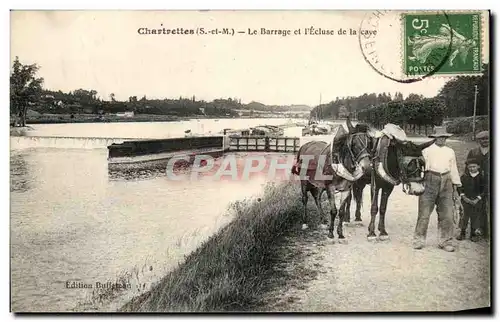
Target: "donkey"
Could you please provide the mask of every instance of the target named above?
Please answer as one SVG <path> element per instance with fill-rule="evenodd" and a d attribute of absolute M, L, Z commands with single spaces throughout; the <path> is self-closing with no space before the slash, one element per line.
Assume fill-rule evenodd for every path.
<path fill-rule="evenodd" d="M 423 174 L 425 167 L 425 163 L 422 154 L 422 150 L 433 144 L 435 140 L 431 140 L 421 144 L 417 144 L 407 140 L 405 135 L 400 139 L 392 138 L 385 135 L 375 140 L 372 152 L 372 162 L 373 171 L 369 174 L 364 175 L 352 185 L 352 196 L 346 202 L 345 211 L 346 221 L 350 221 L 350 203 L 353 196 L 356 203 L 355 222 L 361 222 L 361 210 L 363 190 L 367 185 L 371 185 L 371 219 L 368 228 L 368 240 L 373 240 L 377 238 L 375 231 L 375 225 L 376 215 L 379 214 L 379 223 L 378 227 L 380 240 L 387 240 L 389 237 L 385 227 L 385 217 L 388 201 L 394 187 L 402 183 L 404 192 L 411 195 L 418 195 L 422 194 L 424 190 L 423 182 Z M 347 125 L 349 129 L 354 128 L 348 119 Z M 380 204 L 378 197 L 381 190 Z"/>
<path fill-rule="evenodd" d="M 371 171 L 370 148 L 371 138 L 367 132 L 345 133 L 344 127 L 340 125 L 336 130 L 333 141 L 329 144 L 323 141 L 312 141 L 305 144 L 298 151 L 295 164 L 292 168 L 292 173 L 300 176 L 301 184 L 302 201 L 304 206 L 303 221 L 302 229 L 308 229 L 308 215 L 307 211 L 308 191 L 313 197 L 324 225 L 327 221 L 320 203 L 322 193 L 326 191 L 331 208 L 330 215 L 330 221 L 328 237 L 333 238 L 334 223 L 338 211 L 335 202 L 335 193 L 340 192 L 340 210 L 344 207 L 346 199 L 350 196 L 353 183 L 364 175 Z M 344 239 L 343 230 L 343 213 L 340 212 L 337 232 L 339 240 Z M 333 159 L 337 163 L 332 163 Z"/>

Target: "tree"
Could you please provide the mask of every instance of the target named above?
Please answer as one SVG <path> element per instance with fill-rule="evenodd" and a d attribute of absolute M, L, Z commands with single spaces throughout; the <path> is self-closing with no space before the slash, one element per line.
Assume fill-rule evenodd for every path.
<path fill-rule="evenodd" d="M 393 101 L 363 110 L 358 113 L 358 120 L 369 123 L 378 128 L 388 123 L 392 123 L 400 125 L 405 129 L 407 125 L 414 128 L 418 127 L 419 133 L 422 126 L 424 126 L 426 131 L 428 126 L 440 125 L 443 120 L 445 108 L 441 100 L 434 98 L 424 98 L 416 99 L 415 95 L 412 99 L 403 101 Z"/>
<path fill-rule="evenodd" d="M 406 99 L 406 101 L 416 101 L 423 100 L 424 98 L 424 96 L 420 94 L 411 93 L 411 95 L 410 93 Z"/>
<path fill-rule="evenodd" d="M 94 104 L 96 100 L 97 91 L 93 90 L 77 89 L 78 90 L 74 90 L 72 95 L 73 95 L 78 102 L 83 105 L 94 105 Z"/>
<path fill-rule="evenodd" d="M 116 94 L 112 93 L 109 95 L 112 102 L 115 102 L 115 95 Z"/>
<path fill-rule="evenodd" d="M 473 115 L 474 100 L 474 88 L 476 84 L 478 86 L 477 109 L 477 115 L 484 115 L 489 114 L 490 107 L 489 86 L 489 65 L 485 64 L 483 67 L 483 75 L 479 76 L 460 76 L 449 81 L 445 84 L 438 94 L 438 98 L 442 100 L 446 107 L 446 114 L 448 117 L 471 116 Z"/>
<path fill-rule="evenodd" d="M 403 99 L 403 94 L 400 92 L 396 92 L 394 98 L 395 101 L 402 101 Z"/>
<path fill-rule="evenodd" d="M 28 107 L 35 104 L 40 100 L 42 91 L 43 78 L 37 78 L 36 75 L 39 69 L 38 64 L 25 65 L 21 64 L 17 56 L 14 61 L 10 78 L 10 97 L 11 113 L 15 114 L 18 119 L 15 123 L 15 125 L 26 126 L 26 115 Z"/>

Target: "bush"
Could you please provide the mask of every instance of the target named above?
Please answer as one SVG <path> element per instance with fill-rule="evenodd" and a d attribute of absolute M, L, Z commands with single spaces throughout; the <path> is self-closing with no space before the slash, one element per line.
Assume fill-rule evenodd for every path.
<path fill-rule="evenodd" d="M 464 117 L 462 118 L 458 118 L 451 121 L 447 124 L 446 129 L 450 133 L 460 135 L 464 135 L 472 133 L 473 129 L 473 117 Z M 484 116 L 476 116 L 476 133 L 482 131 L 489 129 L 489 122 L 488 117 L 483 115 Z"/>

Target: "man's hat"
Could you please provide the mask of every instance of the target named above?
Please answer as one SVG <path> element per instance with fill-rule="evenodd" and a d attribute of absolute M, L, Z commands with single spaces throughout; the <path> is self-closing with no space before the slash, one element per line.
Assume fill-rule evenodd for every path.
<path fill-rule="evenodd" d="M 488 140 L 489 136 L 489 132 L 487 131 L 483 131 L 479 132 L 476 136 L 476 139 L 482 139 L 487 138 Z"/>
<path fill-rule="evenodd" d="M 446 132 L 446 128 L 442 126 L 440 127 L 435 127 L 434 132 L 428 136 L 432 138 L 445 137 L 451 137 L 453 134 Z"/>

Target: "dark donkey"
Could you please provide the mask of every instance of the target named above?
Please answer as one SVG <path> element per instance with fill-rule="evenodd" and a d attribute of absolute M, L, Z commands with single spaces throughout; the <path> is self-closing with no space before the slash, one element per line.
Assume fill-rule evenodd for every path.
<path fill-rule="evenodd" d="M 404 192 L 411 195 L 418 195 L 422 194 L 424 190 L 423 181 L 423 173 L 425 169 L 425 164 L 422 154 L 422 150 L 433 144 L 435 139 L 421 144 L 417 144 L 407 140 L 405 134 L 399 127 L 392 125 L 396 130 L 400 130 L 403 135 L 398 138 L 392 136 L 384 135 L 376 139 L 372 153 L 373 163 L 373 171 L 369 174 L 365 175 L 354 183 L 352 187 L 352 195 L 356 202 L 355 222 L 361 222 L 361 208 L 363 191 L 366 185 L 371 185 L 371 219 L 368 228 L 368 240 L 376 239 L 375 228 L 375 219 L 378 212 L 380 216 L 378 228 L 379 232 L 379 239 L 384 240 L 388 239 L 388 234 L 385 228 L 385 217 L 388 201 L 394 187 L 402 183 Z M 351 198 L 346 201 L 345 214 L 346 212 L 346 221 L 350 221 L 350 215 L 349 211 Z M 352 125 L 348 120 L 348 129 L 353 129 Z M 381 189 L 382 192 L 379 205 L 378 197 Z"/>
<path fill-rule="evenodd" d="M 342 209 L 346 199 L 350 196 L 352 184 L 365 174 L 370 172 L 371 164 L 369 148 L 370 148 L 371 139 L 367 132 L 347 133 L 341 125 L 335 129 L 332 144 L 321 141 L 311 141 L 301 146 L 298 152 L 296 162 L 292 169 L 292 173 L 300 176 L 301 183 L 302 201 L 304 205 L 303 222 L 303 229 L 307 229 L 308 225 L 307 210 L 308 192 L 311 192 L 317 206 L 323 224 L 326 224 L 326 217 L 323 212 L 320 202 L 322 193 L 326 191 L 331 208 L 330 216 L 329 237 L 333 239 L 334 222 L 338 212 L 335 203 L 335 193 L 340 192 L 340 209 Z M 340 212 L 337 229 L 338 239 L 344 239 L 342 227 L 344 213 Z"/>

